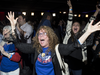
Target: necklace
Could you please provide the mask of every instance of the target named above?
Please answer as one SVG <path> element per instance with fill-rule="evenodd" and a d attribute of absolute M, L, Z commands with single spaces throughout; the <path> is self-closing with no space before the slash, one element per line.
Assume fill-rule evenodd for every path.
<path fill-rule="evenodd" d="M 42 53 L 41 56 L 44 57 L 45 55 L 45 53 Z"/>

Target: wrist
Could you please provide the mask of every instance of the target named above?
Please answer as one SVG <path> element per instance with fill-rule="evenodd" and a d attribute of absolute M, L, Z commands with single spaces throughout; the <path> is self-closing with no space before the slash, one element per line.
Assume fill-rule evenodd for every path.
<path fill-rule="evenodd" d="M 72 6 L 70 6 L 69 9 L 72 9 Z"/>
<path fill-rule="evenodd" d="M 97 44 L 94 45 L 97 46 Z"/>
<path fill-rule="evenodd" d="M 8 53 L 6 52 L 2 52 L 3 55 L 8 56 Z"/>
<path fill-rule="evenodd" d="M 88 35 L 89 35 L 93 32 L 87 30 L 86 33 Z"/>
<path fill-rule="evenodd" d="M 72 11 L 72 9 L 69 9 L 69 11 Z"/>
<path fill-rule="evenodd" d="M 4 53 L 6 54 L 4 55 L 10 59 L 12 58 L 12 55 L 8 53 Z"/>

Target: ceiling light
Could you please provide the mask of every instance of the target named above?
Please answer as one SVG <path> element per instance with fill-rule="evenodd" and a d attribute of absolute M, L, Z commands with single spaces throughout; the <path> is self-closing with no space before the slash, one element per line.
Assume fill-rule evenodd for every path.
<path fill-rule="evenodd" d="M 63 14 L 66 14 L 66 12 L 63 12 Z"/>
<path fill-rule="evenodd" d="M 88 18 L 89 15 L 87 14 L 84 16 Z"/>
<path fill-rule="evenodd" d="M 44 12 L 41 12 L 41 16 L 43 16 Z"/>
<path fill-rule="evenodd" d="M 26 12 L 22 12 L 23 15 L 26 15 Z"/>
<path fill-rule="evenodd" d="M 53 13 L 52 16 L 55 17 L 56 15 L 56 13 Z"/>
<path fill-rule="evenodd" d="M 34 16 L 34 12 L 31 12 L 31 16 Z"/>
<path fill-rule="evenodd" d="M 74 14 L 75 17 L 77 17 L 77 14 Z"/>
<path fill-rule="evenodd" d="M 79 14 L 78 17 L 81 17 L 81 14 Z"/>

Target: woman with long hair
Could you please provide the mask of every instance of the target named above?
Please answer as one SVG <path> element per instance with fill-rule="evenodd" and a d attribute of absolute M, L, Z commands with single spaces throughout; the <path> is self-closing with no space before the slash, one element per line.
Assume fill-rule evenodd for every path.
<path fill-rule="evenodd" d="M 89 25 L 89 26 L 86 32 L 78 39 L 76 39 L 76 41 L 74 43 L 70 44 L 59 44 L 59 43 L 58 40 L 58 39 L 55 33 L 52 28 L 51 28 L 47 26 L 42 26 L 37 30 L 36 35 L 34 39 L 34 43 L 32 44 L 21 43 L 17 41 L 16 37 L 14 41 L 13 41 L 15 45 L 21 52 L 26 53 L 33 53 L 34 55 L 34 62 L 33 71 L 33 75 L 37 75 L 35 74 L 40 75 L 62 75 L 60 66 L 55 52 L 55 48 L 58 44 L 60 45 L 58 47 L 59 53 L 62 55 L 68 55 L 77 48 L 81 48 L 82 45 L 87 38 L 91 33 L 96 31 L 99 30 L 100 30 L 100 25 L 99 27 L 100 22 L 99 22 L 93 26 L 92 25 L 93 20 Z M 9 12 L 7 17 L 11 24 L 13 34 L 11 35 L 15 35 L 14 28 L 15 30 L 15 26 L 17 19 L 14 19 L 14 12 L 12 15 L 12 12 Z"/>

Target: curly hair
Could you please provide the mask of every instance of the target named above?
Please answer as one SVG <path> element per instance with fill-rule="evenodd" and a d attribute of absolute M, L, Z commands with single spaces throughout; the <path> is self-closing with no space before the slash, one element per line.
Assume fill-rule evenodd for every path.
<path fill-rule="evenodd" d="M 36 35 L 33 41 L 34 42 L 33 47 L 35 47 L 38 52 L 40 53 L 42 50 L 41 46 L 38 39 L 38 35 L 39 31 L 43 29 L 44 31 L 45 29 L 45 33 L 46 32 L 49 39 L 49 47 L 48 51 L 56 52 L 55 51 L 55 45 L 57 45 L 59 43 L 58 38 L 53 29 L 47 26 L 42 26 L 37 30 Z"/>

